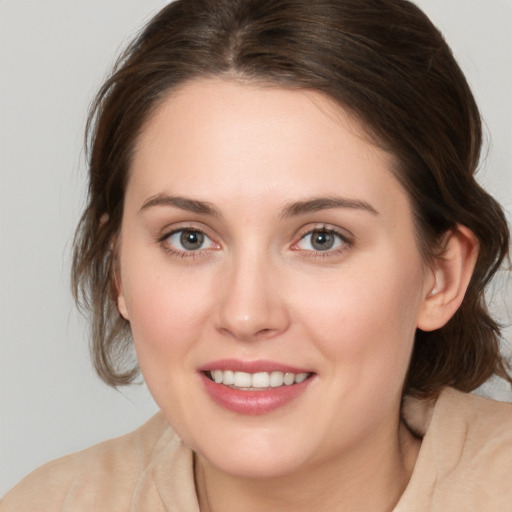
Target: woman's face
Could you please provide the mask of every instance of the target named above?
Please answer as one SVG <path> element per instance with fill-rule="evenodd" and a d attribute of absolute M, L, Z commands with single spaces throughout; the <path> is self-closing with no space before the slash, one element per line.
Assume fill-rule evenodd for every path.
<path fill-rule="evenodd" d="M 218 469 L 234 475 L 278 476 L 359 453 L 371 454 L 397 433 L 401 394 L 413 344 L 414 333 L 433 282 L 416 246 L 411 208 L 406 193 L 392 173 L 393 157 L 369 142 L 360 125 L 321 93 L 216 80 L 194 81 L 168 97 L 148 122 L 138 140 L 127 190 L 119 246 L 119 309 L 130 322 L 140 365 L 149 389 L 166 417 L 187 444 Z"/>

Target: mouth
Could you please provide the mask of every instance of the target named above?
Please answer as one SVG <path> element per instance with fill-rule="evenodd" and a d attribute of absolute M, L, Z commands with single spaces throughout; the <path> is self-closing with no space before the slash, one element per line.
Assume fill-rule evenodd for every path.
<path fill-rule="evenodd" d="M 277 361 L 261 360 L 222 359 L 210 362 L 197 369 L 207 394 L 217 405 L 232 412 L 245 415 L 260 415 L 265 414 L 293 403 L 303 395 L 310 396 L 307 390 L 313 389 L 313 384 L 319 375 L 308 368 L 291 366 Z"/>
<path fill-rule="evenodd" d="M 245 391 L 266 391 L 277 388 L 292 386 L 299 384 L 312 377 L 312 372 L 304 372 L 298 373 L 277 371 L 252 373 L 240 371 L 215 369 L 209 370 L 203 372 L 206 378 L 216 383 L 233 389 Z"/>
<path fill-rule="evenodd" d="M 307 391 L 316 379 L 317 374 L 304 368 L 293 367 L 286 364 L 269 361 L 245 361 L 233 359 L 226 359 L 213 362 L 198 369 L 207 395 L 218 405 L 232 412 L 245 415 L 262 415 L 287 406 L 304 394 L 309 395 Z"/>

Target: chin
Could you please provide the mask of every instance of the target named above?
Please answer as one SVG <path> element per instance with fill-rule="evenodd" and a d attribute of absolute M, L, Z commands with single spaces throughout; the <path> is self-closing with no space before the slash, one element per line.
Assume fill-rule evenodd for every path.
<path fill-rule="evenodd" d="M 261 454 L 257 457 L 250 458 L 246 456 L 241 456 L 235 453 L 222 457 L 211 456 L 207 453 L 199 455 L 217 470 L 236 478 L 251 479 L 264 479 L 285 477 L 296 472 L 303 466 L 304 462 L 296 457 L 291 458 L 279 453 L 275 452 L 267 455 Z"/>
<path fill-rule="evenodd" d="M 220 439 L 218 435 L 213 436 L 203 443 L 187 443 L 189 447 L 210 465 L 223 473 L 240 478 L 260 479 L 282 477 L 294 473 L 307 463 L 307 454 L 308 450 L 306 445 L 288 437 L 288 444 L 286 437 L 272 435 L 268 432 L 260 432 L 242 436 L 226 436 L 230 439 Z"/>

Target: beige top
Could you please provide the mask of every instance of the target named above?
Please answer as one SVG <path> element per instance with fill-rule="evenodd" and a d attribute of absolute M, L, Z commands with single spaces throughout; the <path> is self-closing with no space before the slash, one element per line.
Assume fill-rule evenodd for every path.
<path fill-rule="evenodd" d="M 192 452 L 184 445 L 159 413 L 134 432 L 51 462 L 34 471 L 5 496 L 0 505 L 1 512 L 122 512 L 146 511 L 199 512 L 194 485 Z M 435 405 L 406 398 L 403 413 L 404 419 L 411 429 L 424 437 L 413 475 L 394 512 L 512 512 L 512 404 L 496 402 L 447 388 L 441 394 Z"/>

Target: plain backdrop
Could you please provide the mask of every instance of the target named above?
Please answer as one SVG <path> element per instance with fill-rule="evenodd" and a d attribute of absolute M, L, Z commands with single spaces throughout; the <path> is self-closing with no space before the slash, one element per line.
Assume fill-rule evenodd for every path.
<path fill-rule="evenodd" d="M 168 2 L 153 0 L 0 0 L 0 172 L 0 495 L 31 470 L 49 460 L 134 429 L 157 410 L 144 386 L 115 391 L 100 383 L 89 362 L 85 321 L 76 313 L 69 291 L 69 267 L 71 236 L 84 202 L 85 174 L 82 140 L 87 107 L 117 54 L 149 17 Z M 506 208 L 510 219 L 512 210 L 512 92 L 512 0 L 421 0 L 417 2 L 443 31 L 468 77 L 484 116 L 487 143 L 479 179 Z M 492 307 L 504 322 L 512 320 L 512 279 L 502 271 L 499 284 L 490 295 Z M 503 384 L 492 382 L 480 392 L 504 400 L 512 400 L 512 392 Z M 506 330 L 507 344 L 512 345 L 512 330 Z"/>

